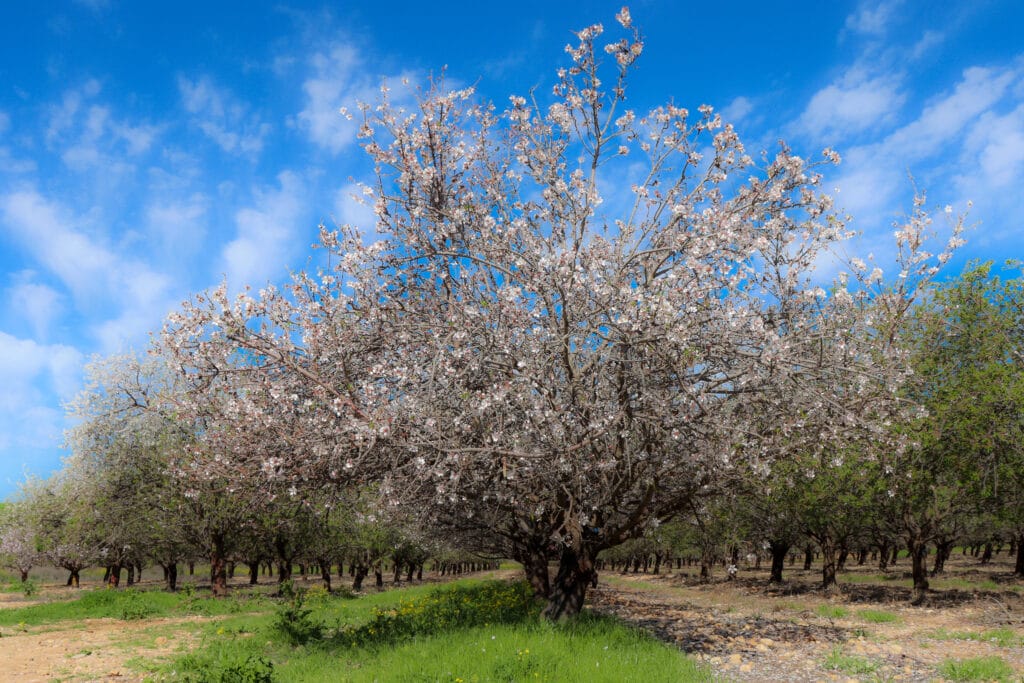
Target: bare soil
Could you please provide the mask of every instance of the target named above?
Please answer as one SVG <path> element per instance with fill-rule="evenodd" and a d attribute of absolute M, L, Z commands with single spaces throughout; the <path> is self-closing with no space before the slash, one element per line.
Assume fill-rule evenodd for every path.
<path fill-rule="evenodd" d="M 736 579 L 702 583 L 684 570 L 669 575 L 603 574 L 601 585 L 590 594 L 592 609 L 616 615 L 642 627 L 708 664 L 720 681 L 942 681 L 937 669 L 943 661 L 996 655 L 1015 669 L 1016 680 L 1024 681 L 1024 580 L 1013 577 L 1011 560 L 1005 554 L 986 566 L 969 557 L 955 556 L 947 566 L 946 573 L 932 582 L 940 588 L 931 592 L 925 605 L 911 606 L 909 568 L 905 560 L 883 575 L 875 567 L 854 567 L 840 576 L 841 591 L 829 594 L 818 589 L 819 572 L 787 569 L 783 586 L 769 586 L 767 571 L 741 570 Z M 872 671 L 858 674 L 851 666 L 835 669 L 828 660 L 833 651 L 854 659 Z M 1006 647 L 983 637 L 996 629 L 1009 629 L 1017 640 Z"/>

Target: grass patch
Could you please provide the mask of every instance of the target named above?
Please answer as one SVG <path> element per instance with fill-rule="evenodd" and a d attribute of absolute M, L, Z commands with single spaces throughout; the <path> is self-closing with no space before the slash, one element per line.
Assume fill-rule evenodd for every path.
<path fill-rule="evenodd" d="M 900 621 L 900 619 L 897 615 L 887 611 L 866 609 L 858 612 L 858 616 L 862 619 L 870 623 L 895 623 Z"/>
<path fill-rule="evenodd" d="M 991 681 L 1008 682 L 1014 679 L 1014 669 L 999 657 L 991 656 L 956 660 L 950 659 L 943 662 L 938 668 L 939 673 L 944 677 L 952 681 Z"/>
<path fill-rule="evenodd" d="M 843 618 L 849 615 L 849 610 L 841 606 L 824 604 L 816 608 L 815 613 L 819 616 L 826 618 L 833 619 Z"/>
<path fill-rule="evenodd" d="M 710 673 L 676 650 L 616 620 L 586 614 L 566 624 L 550 624 L 538 618 L 538 607 L 525 583 L 461 581 L 443 588 L 410 588 L 348 600 L 329 597 L 313 601 L 300 596 L 297 606 L 301 619 L 314 627 L 300 644 L 280 627 L 281 614 L 296 607 L 294 598 L 271 613 L 232 617 L 204 625 L 201 647 L 166 664 L 147 667 L 158 677 L 184 681 L 391 681 L 557 681 L 580 682 L 634 680 L 657 681 L 711 681 Z"/>
<path fill-rule="evenodd" d="M 1024 647 L 1024 637 L 1018 635 L 1012 630 L 1008 628 L 1001 628 L 981 632 L 963 631 L 949 631 L 941 629 L 933 633 L 931 637 L 937 640 L 968 640 L 980 642 L 988 642 L 1000 647 Z"/>
<path fill-rule="evenodd" d="M 867 674 L 872 673 L 879 668 L 879 663 L 863 657 L 845 654 L 841 647 L 834 647 L 824 662 L 824 666 L 829 669 L 842 672 L 849 675 Z"/>
<path fill-rule="evenodd" d="M 97 618 L 113 618 L 127 620 L 135 620 L 161 616 L 205 615 L 209 616 L 239 613 L 256 609 L 266 609 L 266 602 L 260 598 L 237 593 L 228 599 L 217 599 L 184 593 L 170 593 L 162 591 L 142 591 L 134 589 L 118 590 L 99 588 L 85 591 L 77 599 L 57 601 L 20 608 L 0 610 L 0 625 L 37 625 L 69 620 Z"/>

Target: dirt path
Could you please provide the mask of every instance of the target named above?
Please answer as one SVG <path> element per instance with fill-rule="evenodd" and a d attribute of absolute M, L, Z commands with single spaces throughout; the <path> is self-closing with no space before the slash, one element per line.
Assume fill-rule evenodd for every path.
<path fill-rule="evenodd" d="M 23 683 L 50 681 L 142 681 L 143 676 L 125 668 L 125 662 L 133 658 L 152 659 L 169 655 L 191 644 L 197 638 L 192 625 L 209 619 L 203 616 L 171 619 L 150 619 L 143 622 L 129 622 L 113 619 L 90 619 L 71 624 L 67 622 L 35 627 L 5 627 L 0 630 L 0 680 Z"/>
<path fill-rule="evenodd" d="M 710 665 L 712 671 L 724 681 L 941 681 L 937 668 L 944 660 L 998 655 L 1024 679 L 1024 598 L 1012 592 L 993 594 L 954 591 L 956 599 L 936 594 L 933 606 L 915 607 L 894 599 L 891 590 L 879 601 L 872 601 L 876 591 L 851 584 L 841 596 L 831 598 L 807 591 L 797 596 L 767 592 L 763 580 L 696 585 L 679 576 L 609 576 L 591 595 L 594 610 L 616 615 L 642 627 Z M 951 633 L 982 635 L 997 629 L 1009 629 L 1018 640 L 1004 647 L 995 642 L 950 637 Z M 837 654 L 846 658 L 846 666 L 834 668 Z M 830 611 L 842 616 L 822 616 Z"/>

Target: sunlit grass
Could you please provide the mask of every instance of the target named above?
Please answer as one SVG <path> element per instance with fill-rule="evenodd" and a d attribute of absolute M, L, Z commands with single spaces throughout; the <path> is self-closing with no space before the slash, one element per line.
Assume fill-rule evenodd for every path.
<path fill-rule="evenodd" d="M 990 656 L 958 660 L 950 659 L 945 660 L 938 668 L 939 673 L 945 678 L 952 681 L 997 681 L 1001 683 L 1014 680 L 1014 669 L 1000 657 Z"/>
<path fill-rule="evenodd" d="M 849 610 L 841 606 L 825 604 L 816 607 L 815 613 L 819 616 L 831 619 L 843 618 L 849 616 Z"/>
<path fill-rule="evenodd" d="M 860 618 L 870 623 L 892 623 L 900 621 L 899 617 L 893 613 L 881 610 L 866 609 L 864 610 L 860 610 L 857 614 Z"/>
<path fill-rule="evenodd" d="M 415 587 L 347 600 L 327 597 L 304 603 L 302 608 L 316 635 L 298 646 L 282 632 L 276 613 L 231 617 L 203 625 L 202 645 L 192 652 L 163 664 L 151 664 L 147 669 L 158 676 L 187 681 L 220 680 L 279 681 L 506 681 L 711 681 L 710 674 L 680 652 L 615 619 L 585 614 L 565 624 L 549 624 L 538 617 L 538 608 L 524 585 L 462 580 L 445 588 Z"/>
<path fill-rule="evenodd" d="M 879 663 L 863 657 L 845 654 L 842 648 L 838 646 L 833 648 L 828 656 L 823 663 L 825 668 L 842 672 L 849 675 L 865 674 L 872 673 L 880 667 Z"/>

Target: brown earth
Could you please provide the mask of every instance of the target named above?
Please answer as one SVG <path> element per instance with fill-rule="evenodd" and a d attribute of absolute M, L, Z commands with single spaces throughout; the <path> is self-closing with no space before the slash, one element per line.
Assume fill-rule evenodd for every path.
<path fill-rule="evenodd" d="M 719 681 L 942 681 L 937 668 L 944 660 L 996 656 L 1015 669 L 1015 680 L 1024 681 L 1024 580 L 1012 576 L 1010 560 L 1005 555 L 982 567 L 975 558 L 954 557 L 923 606 L 910 606 L 910 583 L 905 559 L 883 577 L 875 568 L 857 567 L 839 577 L 847 582 L 836 595 L 827 594 L 817 588 L 818 573 L 787 569 L 783 587 L 768 587 L 766 571 L 741 570 L 736 580 L 702 583 L 684 572 L 666 575 L 604 573 L 601 585 L 590 594 L 593 610 L 612 614 L 636 624 L 709 665 Z M 858 673 L 850 666 L 838 671 L 826 661 L 834 652 L 853 659 L 871 672 Z M 1017 639 L 1006 647 L 984 637 L 996 629 L 1008 629 Z"/>

